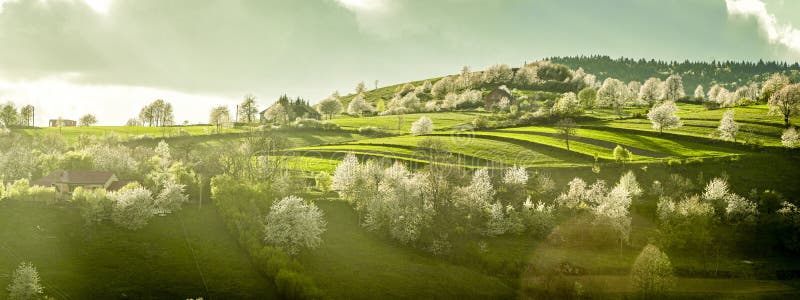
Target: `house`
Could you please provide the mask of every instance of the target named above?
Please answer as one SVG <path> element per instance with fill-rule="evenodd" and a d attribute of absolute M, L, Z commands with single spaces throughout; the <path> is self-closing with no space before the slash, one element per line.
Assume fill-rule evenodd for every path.
<path fill-rule="evenodd" d="M 55 187 L 57 196 L 63 199 L 71 197 L 72 193 L 76 188 L 81 187 L 85 189 L 105 189 L 109 191 L 115 191 L 120 189 L 131 182 L 119 180 L 114 173 L 106 171 L 67 170 L 57 170 L 46 176 L 32 182 L 31 185 L 47 187 Z"/>
<path fill-rule="evenodd" d="M 49 122 L 49 126 L 52 127 L 75 127 L 77 126 L 77 122 L 75 120 L 59 119 L 50 119 Z"/>
<path fill-rule="evenodd" d="M 293 100 L 283 95 L 278 101 L 266 109 L 260 112 L 261 123 L 284 123 L 293 121 L 297 118 L 321 119 L 321 114 L 309 105 L 307 101 L 299 98 Z"/>
<path fill-rule="evenodd" d="M 490 111 L 495 104 L 500 102 L 504 97 L 513 103 L 514 99 L 513 95 L 510 92 L 504 85 L 500 87 L 496 88 L 484 97 L 485 103 L 485 110 Z"/>

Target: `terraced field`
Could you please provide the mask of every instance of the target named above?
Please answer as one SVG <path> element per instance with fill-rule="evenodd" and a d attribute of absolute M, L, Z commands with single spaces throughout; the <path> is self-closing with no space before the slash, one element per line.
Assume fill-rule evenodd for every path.
<path fill-rule="evenodd" d="M 297 165 L 304 165 L 303 170 L 332 170 L 336 165 L 329 162 L 339 159 L 346 153 L 351 152 L 365 158 L 380 158 L 405 161 L 416 164 L 427 164 L 428 160 L 419 144 L 423 139 L 433 139 L 441 142 L 452 155 L 449 160 L 438 163 L 459 165 L 472 168 L 483 167 L 497 168 L 512 165 L 532 167 L 562 167 L 591 166 L 596 159 L 607 162 L 614 160 L 613 149 L 618 145 L 632 151 L 632 163 L 655 163 L 675 159 L 729 157 L 754 153 L 749 148 L 742 145 L 744 139 L 757 139 L 767 146 L 778 146 L 782 125 L 780 117 L 767 115 L 767 108 L 763 105 L 735 108 L 737 120 L 742 126 L 737 143 L 721 141 L 712 138 L 724 110 L 707 111 L 702 105 L 680 104 L 684 127 L 660 134 L 653 130 L 649 121 L 645 119 L 631 119 L 615 120 L 609 113 L 595 112 L 608 117 L 580 124 L 570 142 L 569 150 L 555 128 L 550 126 L 530 126 L 480 131 L 464 132 L 453 128 L 467 123 L 479 113 L 436 113 L 398 116 L 386 116 L 366 118 L 340 118 L 332 121 L 351 129 L 363 126 L 377 126 L 400 133 L 405 133 L 412 122 L 424 115 L 434 120 L 436 132 L 423 136 L 404 135 L 380 138 L 359 138 L 335 144 L 325 144 L 295 148 L 288 152 L 298 160 Z M 401 131 L 396 131 L 398 119 L 401 123 Z M 322 166 L 312 166 L 314 161 L 319 161 Z"/>
<path fill-rule="evenodd" d="M 399 133 L 408 133 L 411 127 L 411 123 L 416 121 L 423 116 L 427 116 L 433 121 L 435 130 L 444 130 L 471 123 L 475 117 L 488 114 L 479 112 L 448 112 L 444 113 L 425 113 L 388 116 L 362 117 L 363 118 L 344 116 L 339 117 L 329 121 L 347 129 L 356 130 L 361 127 L 370 126 L 377 127 L 390 132 Z"/>

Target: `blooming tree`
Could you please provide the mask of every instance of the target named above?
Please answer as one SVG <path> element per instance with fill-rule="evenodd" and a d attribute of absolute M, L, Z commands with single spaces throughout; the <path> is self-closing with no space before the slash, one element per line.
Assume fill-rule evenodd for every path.
<path fill-rule="evenodd" d="M 716 131 L 719 133 L 719 138 L 723 140 L 731 140 L 735 142 L 737 133 L 739 129 L 739 125 L 734 119 L 734 110 L 728 109 L 724 114 Z"/>
<path fill-rule="evenodd" d="M 464 187 L 462 187 L 457 191 L 457 195 L 454 200 L 456 206 L 460 207 L 472 212 L 479 211 L 488 206 L 491 202 L 495 192 L 487 167 L 478 170 L 474 173 L 470 184 Z"/>
<path fill-rule="evenodd" d="M 129 189 L 122 188 L 122 190 L 108 194 L 108 197 L 114 202 L 112 216 L 114 223 L 124 228 L 131 230 L 136 230 L 145 226 L 153 215 L 153 198 L 150 191 L 142 187 L 137 187 Z"/>
<path fill-rule="evenodd" d="M 355 196 L 356 186 L 358 180 L 360 167 L 358 160 L 354 153 L 347 153 L 341 163 L 337 167 L 334 172 L 331 189 L 339 193 L 341 197 L 348 200 L 352 200 Z"/>
<path fill-rule="evenodd" d="M 683 78 L 679 75 L 675 74 L 668 77 L 666 81 L 664 81 L 663 94 L 662 99 L 671 100 L 676 100 L 681 98 L 685 96 L 685 93 L 683 85 Z"/>
<path fill-rule="evenodd" d="M 700 99 L 701 99 L 705 98 L 705 94 L 704 89 L 702 85 L 698 85 L 695 90 L 694 93 L 694 97 Z"/>
<path fill-rule="evenodd" d="M 610 106 L 614 108 L 618 117 L 621 117 L 622 108 L 629 99 L 628 86 L 620 80 L 613 78 L 607 78 L 597 93 L 597 100 L 599 104 L 606 107 Z"/>
<path fill-rule="evenodd" d="M 584 111 L 575 93 L 569 92 L 559 97 L 556 101 L 551 109 L 551 114 L 561 117 L 572 117 L 580 115 Z"/>
<path fill-rule="evenodd" d="M 185 186 L 172 180 L 165 181 L 159 194 L 154 198 L 154 208 L 162 213 L 171 213 L 177 211 L 179 211 L 184 203 L 188 202 L 188 196 L 184 194 Z"/>
<path fill-rule="evenodd" d="M 647 101 L 650 103 L 653 103 L 658 100 L 662 99 L 663 89 L 663 82 L 658 78 L 652 77 L 647 79 L 644 84 L 640 87 L 639 94 L 639 99 Z"/>
<path fill-rule="evenodd" d="M 781 142 L 783 146 L 788 148 L 792 148 L 792 149 L 797 147 L 800 146 L 800 136 L 794 126 L 789 128 L 784 130 L 781 137 Z"/>
<path fill-rule="evenodd" d="M 787 128 L 790 126 L 789 119 L 790 117 L 798 114 L 798 105 L 800 105 L 800 83 L 787 85 L 772 95 L 768 102 L 770 109 L 770 113 L 782 115 L 784 118 L 784 124 Z"/>
<path fill-rule="evenodd" d="M 523 186 L 527 184 L 528 180 L 528 174 L 526 168 L 522 167 L 513 166 L 506 169 L 503 179 L 503 183 L 507 185 L 514 186 Z"/>
<path fill-rule="evenodd" d="M 768 79 L 764 82 L 761 91 L 761 95 L 768 101 L 772 99 L 773 95 L 785 87 L 792 83 L 789 77 L 785 75 L 779 73 L 775 73 Z"/>
<path fill-rule="evenodd" d="M 431 119 L 425 116 L 423 116 L 416 121 L 411 124 L 411 128 L 410 133 L 414 135 L 422 135 L 430 133 L 433 131 L 433 123 Z"/>
<path fill-rule="evenodd" d="M 371 104 L 366 101 L 364 94 L 358 94 L 352 99 L 348 105 L 348 113 L 354 115 L 361 115 L 365 112 L 370 112 L 374 110 L 374 108 Z"/>
<path fill-rule="evenodd" d="M 674 102 L 670 101 L 667 101 L 663 103 L 654 107 L 648 112 L 647 117 L 651 122 L 653 126 L 653 128 L 659 130 L 659 133 L 663 133 L 663 129 L 675 129 L 681 127 L 682 123 L 680 119 L 676 113 L 678 109 Z"/>
<path fill-rule="evenodd" d="M 265 219 L 264 232 L 264 241 L 269 244 L 279 247 L 291 255 L 297 254 L 303 248 L 307 248 L 312 249 L 318 247 L 322 242 L 321 235 L 326 229 L 326 223 L 323 217 L 323 214 L 314 203 L 308 203 L 300 197 L 293 196 L 289 196 L 278 201 L 272 205 L 268 214 Z"/>

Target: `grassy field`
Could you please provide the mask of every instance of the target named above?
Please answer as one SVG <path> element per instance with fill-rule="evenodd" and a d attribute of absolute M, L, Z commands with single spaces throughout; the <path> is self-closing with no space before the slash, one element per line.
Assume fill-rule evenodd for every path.
<path fill-rule="evenodd" d="M 10 275 L 19 263 L 27 261 L 38 267 L 46 293 L 59 299 L 114 299 L 123 298 L 146 299 L 184 299 L 192 297 L 204 297 L 208 299 L 263 299 L 276 298 L 272 281 L 256 272 L 245 252 L 239 248 L 234 238 L 230 237 L 212 205 L 205 206 L 201 209 L 191 206 L 176 214 L 152 219 L 150 224 L 138 231 L 128 231 L 107 223 L 87 228 L 76 209 L 44 207 L 31 203 L 23 203 L 7 200 L 0 203 L 0 288 L 9 285 Z"/>
<path fill-rule="evenodd" d="M 104 137 L 114 133 L 120 138 L 125 140 L 141 138 L 170 138 L 184 135 L 193 136 L 207 136 L 217 134 L 216 127 L 212 126 L 181 126 L 159 127 L 129 126 L 82 126 L 80 127 L 50 127 L 15 129 L 15 131 L 31 136 L 41 136 L 51 134 L 55 134 L 63 136 L 69 143 L 73 143 L 82 135 L 100 137 Z M 224 128 L 220 129 L 220 133 L 234 133 L 247 132 L 250 128 L 238 127 L 236 128 Z"/>
<path fill-rule="evenodd" d="M 454 265 L 407 248 L 397 246 L 392 242 L 384 240 L 365 231 L 358 223 L 357 217 L 351 208 L 343 202 L 317 201 L 317 205 L 324 211 L 329 228 L 323 235 L 324 242 L 320 248 L 312 252 L 304 253 L 299 258 L 319 285 L 331 298 L 340 299 L 456 299 L 486 299 L 509 298 L 514 296 L 515 291 L 499 279 L 489 276 L 468 268 Z"/>
<path fill-rule="evenodd" d="M 459 125 L 470 124 L 473 119 L 487 113 L 473 112 L 447 112 L 443 113 L 424 113 L 388 116 L 358 117 L 341 116 L 329 121 L 336 124 L 346 129 L 356 129 L 366 126 L 374 126 L 390 132 L 399 133 L 408 133 L 411 127 L 411 124 L 423 116 L 427 116 L 433 121 L 435 130 L 441 130 L 452 129 Z"/>

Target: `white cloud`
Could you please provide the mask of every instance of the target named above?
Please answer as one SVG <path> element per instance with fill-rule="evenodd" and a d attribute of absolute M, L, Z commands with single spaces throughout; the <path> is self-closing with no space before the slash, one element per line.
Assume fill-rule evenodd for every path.
<path fill-rule="evenodd" d="M 796 51 L 800 51 L 800 30 L 794 27 L 790 24 L 784 24 L 779 22 L 775 15 L 768 12 L 766 5 L 762 0 L 726 0 L 727 10 L 729 15 L 733 16 L 752 17 L 757 21 L 762 31 L 764 31 L 771 43 L 778 43 Z"/>
<path fill-rule="evenodd" d="M 342 6 L 352 11 L 357 12 L 370 12 L 385 10 L 388 4 L 386 0 L 334 0 Z"/>
<path fill-rule="evenodd" d="M 62 1 L 72 3 L 82 3 L 85 5 L 97 14 L 106 15 L 110 10 L 114 0 L 41 0 L 41 2 L 46 3 L 49 1 Z M 19 2 L 22 0 L 0 0 L 0 13 L 2 13 L 5 5 L 9 3 Z"/>
<path fill-rule="evenodd" d="M 77 74 L 62 74 L 61 76 L 51 77 L 33 81 L 10 81 L 0 78 L 0 103 L 12 102 L 18 107 L 28 104 L 36 106 L 36 125 L 43 126 L 50 119 L 61 117 L 76 120 L 81 116 L 90 113 L 96 115 L 100 125 L 123 125 L 127 119 L 136 117 L 142 106 L 157 99 L 163 99 L 171 103 L 174 108 L 176 122 L 180 123 L 187 120 L 193 123 L 207 123 L 206 117 L 211 108 L 220 105 L 228 105 L 231 112 L 238 101 L 218 96 L 189 94 L 172 90 L 143 87 L 116 85 L 85 85 L 73 83 L 72 80 L 81 77 Z"/>

